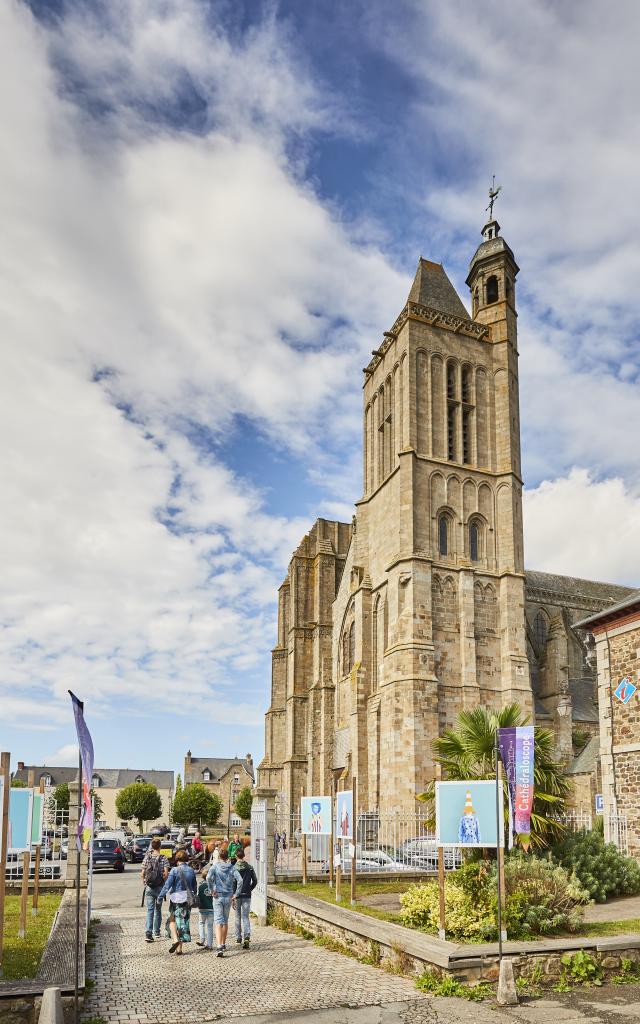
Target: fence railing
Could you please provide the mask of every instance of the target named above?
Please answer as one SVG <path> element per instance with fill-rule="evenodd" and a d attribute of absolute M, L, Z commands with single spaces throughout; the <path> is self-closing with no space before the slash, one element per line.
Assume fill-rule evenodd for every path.
<path fill-rule="evenodd" d="M 39 878 L 53 880 L 65 879 L 68 845 L 68 810 L 59 809 L 53 798 L 45 799 L 42 843 L 40 853 Z M 21 881 L 23 874 L 23 854 L 8 854 L 5 875 L 7 883 Z M 36 848 L 33 844 L 30 851 L 29 877 L 34 879 L 36 870 Z"/>
<path fill-rule="evenodd" d="M 355 847 L 357 874 L 388 873 L 417 873 L 432 874 L 437 872 L 438 856 L 434 835 L 427 822 L 426 814 L 393 814 L 369 811 L 358 814 Z M 303 843 L 300 828 L 300 814 L 276 813 L 275 834 L 273 838 L 275 872 L 277 876 L 302 874 Z M 331 837 L 327 835 L 306 835 L 307 873 L 311 876 L 327 877 L 329 873 L 330 845 Z M 456 848 L 446 847 L 444 851 L 445 870 L 450 870 L 462 864 L 460 852 Z M 334 855 L 340 849 L 343 870 L 350 870 L 349 842 L 342 840 L 334 843 Z"/>
<path fill-rule="evenodd" d="M 385 873 L 416 873 L 433 874 L 437 871 L 438 859 L 435 835 L 429 827 L 426 814 L 393 814 L 368 811 L 357 815 L 356 870 L 358 874 Z M 299 814 L 276 809 L 274 843 L 275 876 L 298 875 L 302 873 L 303 846 Z M 332 837 L 323 835 L 306 835 L 307 869 L 308 876 L 327 877 L 329 873 L 330 843 Z M 628 855 L 628 830 L 626 816 L 612 815 L 606 820 L 608 841 L 614 843 L 621 853 Z M 588 812 L 578 811 L 569 813 L 559 819 L 570 831 L 589 830 L 593 827 L 593 816 Z M 455 869 L 463 863 L 459 847 L 444 847 L 445 870 Z M 334 854 L 340 848 L 343 871 L 350 870 L 351 862 L 347 842 L 334 843 Z"/>

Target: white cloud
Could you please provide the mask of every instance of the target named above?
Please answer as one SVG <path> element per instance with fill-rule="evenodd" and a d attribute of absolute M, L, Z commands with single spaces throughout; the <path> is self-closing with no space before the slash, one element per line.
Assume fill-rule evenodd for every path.
<path fill-rule="evenodd" d="M 34 728 L 50 728 L 49 709 L 66 700 L 69 685 L 90 701 L 97 719 L 129 700 L 132 715 L 145 708 L 150 686 L 163 711 L 189 714 L 197 697 L 199 713 L 218 723 L 258 724 L 269 683 L 232 700 L 228 686 L 236 674 L 257 671 L 272 643 L 275 593 L 287 558 L 311 522 L 267 513 L 262 492 L 220 462 L 210 444 L 225 437 L 233 416 L 241 413 L 284 448 L 330 464 L 331 447 L 345 443 L 345 423 L 358 439 L 356 382 L 365 350 L 391 320 L 405 284 L 375 248 L 321 204 L 288 155 L 288 138 L 327 125 L 338 108 L 311 83 L 273 17 L 237 40 L 229 39 L 196 2 L 115 4 L 99 14 L 77 4 L 57 26 L 41 27 L 23 4 L 12 0 L 0 8 L 0 205 L 4 243 L 0 263 L 0 314 L 4 351 L 0 428 L 10 441 L 0 456 L 5 489 L 0 510 L 1 684 L 4 723 L 19 721 L 25 707 L 38 707 Z M 197 129 L 180 130 L 157 116 L 190 100 L 203 106 Z"/>
<path fill-rule="evenodd" d="M 588 470 L 575 468 L 567 477 L 544 481 L 536 488 L 524 493 L 525 549 L 527 567 L 538 570 L 578 576 L 583 578 L 624 583 L 630 586 L 638 586 L 640 579 L 640 492 L 631 492 L 621 478 L 595 480 Z"/>
<path fill-rule="evenodd" d="M 78 744 L 70 743 L 62 746 L 54 752 L 46 756 L 42 760 L 42 765 L 57 766 L 76 766 L 78 762 Z"/>

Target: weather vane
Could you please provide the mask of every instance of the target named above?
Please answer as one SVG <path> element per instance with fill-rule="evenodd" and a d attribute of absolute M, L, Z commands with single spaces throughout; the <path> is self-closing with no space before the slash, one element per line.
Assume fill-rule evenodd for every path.
<path fill-rule="evenodd" d="M 502 189 L 502 185 L 495 186 L 495 174 L 492 177 L 492 185 L 489 190 L 489 204 L 485 210 L 489 212 L 489 219 L 493 220 L 493 207 L 498 195 Z"/>

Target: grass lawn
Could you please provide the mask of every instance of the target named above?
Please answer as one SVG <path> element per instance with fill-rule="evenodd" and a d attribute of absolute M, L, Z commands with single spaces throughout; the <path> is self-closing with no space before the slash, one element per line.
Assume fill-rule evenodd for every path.
<path fill-rule="evenodd" d="M 359 897 L 385 893 L 399 894 L 405 892 L 415 882 L 358 881 L 356 893 L 358 900 L 355 907 L 351 907 L 349 881 L 348 877 L 342 884 L 342 898 L 338 904 L 335 899 L 335 887 L 331 888 L 327 882 L 312 881 L 303 886 L 301 882 L 278 883 L 278 888 L 302 893 L 348 910 L 354 910 L 372 917 L 402 925 L 401 914 L 379 908 L 369 907 L 359 902 Z M 569 938 L 612 936 L 623 934 L 640 933 L 640 918 L 626 920 L 583 923 L 575 933 L 557 933 L 546 936 L 531 936 L 530 939 L 559 938 Z"/>
<path fill-rule="evenodd" d="M 20 907 L 20 896 L 8 895 L 6 899 L 5 908 L 3 970 L 3 980 L 27 979 L 35 977 L 40 964 L 42 954 L 48 938 L 53 920 L 61 900 L 62 893 L 39 895 L 37 916 L 33 917 L 31 913 L 31 896 L 29 900 L 26 929 L 26 937 L 22 939 L 18 938 Z"/>
<path fill-rule="evenodd" d="M 357 901 L 355 908 L 350 905 L 350 881 L 348 877 L 342 880 L 341 897 L 340 903 L 335 901 L 335 884 L 332 888 L 327 882 L 317 881 L 308 882 L 306 886 L 296 882 L 279 883 L 278 888 L 291 891 L 296 891 L 324 901 L 333 905 L 356 911 L 378 919 L 388 921 L 399 924 L 403 923 L 399 914 L 379 908 L 369 907 Z M 357 881 L 356 897 L 388 893 L 399 894 L 405 892 L 413 883 L 397 881 Z"/>

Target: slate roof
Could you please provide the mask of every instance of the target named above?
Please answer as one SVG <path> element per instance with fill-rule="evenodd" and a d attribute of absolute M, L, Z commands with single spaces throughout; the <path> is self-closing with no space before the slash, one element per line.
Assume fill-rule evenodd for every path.
<path fill-rule="evenodd" d="M 247 772 L 252 779 L 254 779 L 254 771 L 253 762 L 249 762 L 241 758 L 205 758 L 191 756 L 191 768 L 193 774 L 201 774 L 207 767 L 210 771 L 212 776 L 212 781 L 219 781 L 232 766 L 240 764 Z"/>
<path fill-rule="evenodd" d="M 102 787 L 113 789 L 120 789 L 134 782 L 140 777 L 145 782 L 154 784 L 158 789 L 166 790 L 174 788 L 174 771 L 153 770 L 113 769 L 94 768 L 94 776 L 100 777 Z M 16 770 L 13 775 L 14 778 L 27 783 L 29 772 L 33 769 L 36 785 L 43 775 L 50 775 L 53 786 L 74 781 L 77 777 L 77 767 L 35 766 L 26 765 L 23 769 Z"/>
<path fill-rule="evenodd" d="M 636 590 L 631 592 L 623 599 L 619 601 L 614 605 L 608 606 L 598 613 L 580 621 L 575 625 L 582 626 L 586 626 L 591 625 L 601 620 L 603 621 L 615 617 L 618 613 L 622 613 L 633 610 L 634 606 L 640 606 L 640 590 Z"/>
<path fill-rule="evenodd" d="M 442 265 L 420 257 L 416 273 L 407 301 L 413 303 L 418 303 L 432 308 L 440 312 L 452 315 L 466 319 L 470 319 L 469 314 L 448 277 Z"/>
<path fill-rule="evenodd" d="M 598 723 L 599 717 L 594 678 L 587 677 L 569 679 L 569 689 L 572 700 L 572 716 L 574 721 Z"/>
<path fill-rule="evenodd" d="M 541 590 L 551 592 L 559 598 L 558 604 L 566 604 L 573 608 L 583 602 L 589 603 L 598 602 L 603 607 L 624 600 L 634 593 L 633 588 L 616 584 L 587 580 L 579 578 L 525 569 L 526 591 Z"/>
<path fill-rule="evenodd" d="M 599 755 L 599 734 L 594 734 L 590 739 L 586 746 L 574 760 L 567 770 L 569 774 L 591 773 L 595 770 Z"/>

